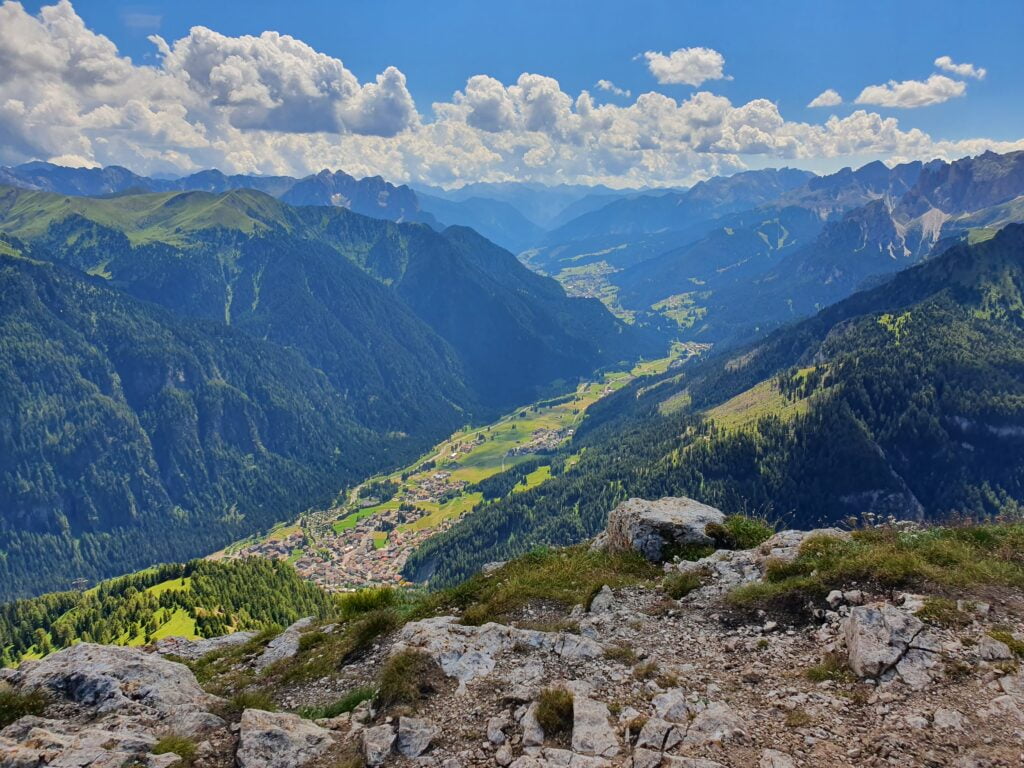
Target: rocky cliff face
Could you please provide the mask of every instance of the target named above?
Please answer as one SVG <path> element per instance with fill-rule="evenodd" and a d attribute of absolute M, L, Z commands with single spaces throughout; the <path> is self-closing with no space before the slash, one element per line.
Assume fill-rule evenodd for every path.
<path fill-rule="evenodd" d="M 341 171 L 324 170 L 316 174 L 297 181 L 281 198 L 285 202 L 296 206 L 317 205 L 327 205 L 343 207 L 364 215 L 401 222 L 419 222 L 436 225 L 434 218 L 421 210 L 416 195 L 409 187 L 392 185 L 379 176 L 357 179 Z"/>
<path fill-rule="evenodd" d="M 49 702 L 41 716 L 25 716 L 0 731 L 0 766 L 170 766 L 179 758 L 165 750 L 169 733 L 195 746 L 192 764 L 218 766 L 378 765 L 519 768 L 631 766 L 635 768 L 773 768 L 904 765 L 973 767 L 1018 765 L 1024 739 L 1024 681 L 1013 654 L 1023 648 L 1020 595 L 994 592 L 990 601 L 962 600 L 938 618 L 932 600 L 915 594 L 873 591 L 864 584 L 834 591 L 804 612 L 739 611 L 724 599 L 736 586 L 758 584 L 810 548 L 843 541 L 849 533 L 782 531 L 752 549 L 719 550 L 697 561 L 665 561 L 662 584 L 599 589 L 584 605 L 566 607 L 541 598 L 530 600 L 506 623 L 465 624 L 458 615 L 418 616 L 353 652 L 332 656 L 331 643 L 343 626 L 300 622 L 272 641 L 250 636 L 233 641 L 165 642 L 146 650 L 79 645 L 3 674 L 13 695 L 43 689 Z M 708 541 L 707 520 L 719 525 L 715 511 L 684 498 L 651 503 L 631 500 L 610 515 L 615 528 L 593 547 L 640 548 L 660 561 L 675 542 Z M 345 692 L 373 685 L 377 696 L 338 712 L 304 710 L 316 721 L 235 696 L 234 705 L 203 690 L 188 666 L 160 657 L 188 658 L 206 681 L 249 678 L 285 709 L 323 707 Z M 501 579 L 501 566 L 484 579 Z"/>

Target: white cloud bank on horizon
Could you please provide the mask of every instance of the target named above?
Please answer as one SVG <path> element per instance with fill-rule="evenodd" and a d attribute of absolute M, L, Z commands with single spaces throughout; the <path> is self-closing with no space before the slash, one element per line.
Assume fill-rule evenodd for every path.
<path fill-rule="evenodd" d="M 0 4 L 0 164 L 39 158 L 83 165 L 121 164 L 142 173 L 186 173 L 211 166 L 230 172 L 303 175 L 325 167 L 340 168 L 355 175 L 381 175 L 392 180 L 450 185 L 473 181 L 523 180 L 631 185 L 685 184 L 779 158 L 780 163 L 873 154 L 893 160 L 944 157 L 1024 148 L 1024 143 L 974 139 L 942 142 L 915 128 L 903 130 L 896 119 L 861 110 L 817 124 L 785 120 L 773 102 L 760 98 L 736 106 L 723 96 L 701 90 L 680 101 L 656 92 L 641 93 L 628 105 L 596 104 L 587 90 L 571 97 L 554 78 L 525 72 L 511 85 L 485 75 L 474 75 L 449 101 L 433 104 L 430 115 L 421 114 L 408 90 L 405 75 L 392 66 L 364 84 L 336 58 L 318 52 L 300 40 L 273 32 L 230 38 L 199 26 L 171 44 L 153 35 L 160 57 L 157 65 L 138 65 L 123 57 L 111 40 L 88 29 L 67 0 L 31 15 L 16 1 Z M 721 65 L 697 73 L 663 72 L 665 77 L 720 77 Z"/>

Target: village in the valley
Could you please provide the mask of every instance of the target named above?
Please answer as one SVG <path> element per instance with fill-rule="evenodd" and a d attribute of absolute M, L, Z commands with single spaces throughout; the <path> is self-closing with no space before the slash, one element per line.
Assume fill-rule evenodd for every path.
<path fill-rule="evenodd" d="M 630 372 L 608 373 L 600 381 L 583 383 L 572 393 L 522 408 L 489 425 L 461 430 L 410 466 L 386 476 L 372 478 L 343 494 L 343 502 L 329 509 L 305 512 L 294 524 L 277 526 L 265 536 L 250 538 L 218 553 L 214 557 L 267 557 L 291 562 L 302 576 L 331 591 L 346 591 L 370 586 L 407 584 L 402 572 L 409 555 L 426 539 L 445 530 L 484 499 L 473 485 L 515 465 L 536 459 L 538 464 L 512 492 L 522 492 L 543 483 L 551 476 L 551 467 L 543 461 L 568 443 L 588 406 L 641 375 L 664 370 L 690 353 L 682 347 L 671 357 L 639 365 Z"/>
<path fill-rule="evenodd" d="M 261 556 L 289 561 L 306 578 L 329 590 L 349 590 L 372 586 L 405 584 L 402 570 L 410 553 L 427 538 L 445 530 L 483 498 L 481 494 L 471 492 L 469 481 L 458 475 L 482 479 L 495 473 L 461 466 L 460 462 L 489 441 L 481 434 L 477 437 L 446 442 L 432 459 L 424 462 L 410 475 L 408 469 L 394 477 L 367 483 L 349 494 L 350 504 L 342 508 L 304 514 L 295 525 L 280 527 L 263 539 L 247 543 L 226 553 L 229 557 Z M 526 433 L 501 455 L 497 471 L 538 455 L 552 452 L 571 436 L 572 430 L 541 428 Z M 387 499 L 374 495 L 359 495 L 367 487 L 394 495 Z"/>

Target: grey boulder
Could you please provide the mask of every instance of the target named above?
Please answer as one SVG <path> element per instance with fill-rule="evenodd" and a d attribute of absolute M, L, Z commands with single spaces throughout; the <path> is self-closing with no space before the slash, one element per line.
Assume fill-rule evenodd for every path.
<path fill-rule="evenodd" d="M 42 688 L 63 699 L 94 708 L 100 713 L 122 709 L 143 707 L 165 715 L 177 712 L 180 708 L 205 709 L 215 700 L 202 690 L 191 671 L 184 665 L 132 648 L 81 643 L 46 656 L 25 673 L 20 682 L 23 689 Z"/>
<path fill-rule="evenodd" d="M 378 766 L 383 764 L 392 752 L 396 739 L 396 734 L 394 729 L 391 725 L 385 724 L 369 728 L 363 731 L 362 738 L 363 755 L 368 765 L 373 766 Z"/>
<path fill-rule="evenodd" d="M 573 708 L 572 749 L 577 754 L 598 756 L 608 758 L 613 757 L 619 753 L 619 746 L 615 730 L 610 724 L 608 707 L 603 703 L 584 696 L 574 696 Z"/>
<path fill-rule="evenodd" d="M 403 755 L 410 758 L 418 757 L 427 750 L 431 743 L 438 733 L 437 727 L 429 720 L 421 718 L 401 717 L 398 722 L 397 749 Z"/>
<path fill-rule="evenodd" d="M 239 768 L 293 768 L 307 764 L 321 755 L 333 745 L 334 739 L 330 732 L 297 715 L 286 713 L 275 713 L 253 709 L 248 709 L 243 712 L 239 728 L 239 744 L 236 755 L 236 761 Z"/>
<path fill-rule="evenodd" d="M 595 546 L 610 551 L 636 551 L 650 561 L 659 562 L 670 558 L 675 550 L 693 546 L 710 546 L 714 542 L 705 531 L 708 524 L 723 524 L 725 516 L 721 511 L 686 497 L 666 497 L 654 501 L 632 498 L 622 503 L 610 513 L 606 529 L 595 542 Z"/>
<path fill-rule="evenodd" d="M 161 655 L 171 655 L 190 660 L 196 660 L 211 653 L 247 643 L 255 637 L 257 633 L 252 631 L 244 631 L 212 638 L 206 638 L 191 640 L 181 637 L 173 637 L 161 638 L 154 643 L 154 650 Z"/>
<path fill-rule="evenodd" d="M 277 662 L 294 656 L 298 653 L 300 638 L 303 630 L 312 624 L 314 617 L 306 617 L 298 620 L 269 642 L 265 650 L 257 660 L 255 665 L 257 669 L 263 669 Z"/>
<path fill-rule="evenodd" d="M 878 603 L 870 605 L 853 607 L 843 624 L 843 635 L 845 640 L 850 668 L 858 677 L 884 679 L 898 672 L 904 681 L 916 688 L 923 687 L 930 678 L 930 670 L 936 663 L 938 646 L 920 619 L 888 603 Z"/>

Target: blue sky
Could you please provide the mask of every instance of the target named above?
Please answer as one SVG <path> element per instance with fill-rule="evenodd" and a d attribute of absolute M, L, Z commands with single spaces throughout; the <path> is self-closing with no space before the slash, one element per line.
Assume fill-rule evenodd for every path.
<path fill-rule="evenodd" d="M 895 117 L 901 132 L 924 131 L 931 143 L 911 138 L 879 141 L 835 142 L 823 149 L 819 140 L 799 149 L 725 153 L 719 141 L 711 158 L 676 147 L 657 157 L 647 155 L 632 179 L 669 182 L 731 168 L 786 164 L 825 169 L 872 157 L 962 153 L 976 149 L 975 139 L 1018 142 L 1024 134 L 1024 2 L 629 2 L 415 2 L 217 2 L 189 0 L 155 4 L 90 0 L 72 6 L 91 32 L 103 35 L 136 64 L 159 65 L 161 58 L 147 36 L 157 33 L 172 46 L 198 24 L 231 38 L 272 30 L 295 37 L 318 52 L 336 58 L 364 85 L 391 66 L 402 72 L 420 122 L 433 122 L 432 102 L 450 103 L 471 77 L 485 74 L 510 87 L 523 72 L 552 77 L 571 100 L 588 89 L 597 104 L 632 105 L 643 92 L 661 93 L 681 103 L 700 91 L 726 98 L 735 108 L 760 99 L 773 103 L 786 122 L 814 125 L 861 110 L 884 119 Z M 639 53 L 708 48 L 723 56 L 726 79 L 711 78 L 697 86 L 658 81 Z M 465 163 L 461 171 L 437 170 L 432 159 L 423 163 L 368 158 L 390 151 L 378 141 L 368 139 L 338 158 L 356 157 L 370 171 L 376 161 L 386 175 L 428 175 L 468 177 L 527 172 L 521 153 L 504 164 Z M 934 74 L 963 84 L 963 94 L 919 108 L 852 103 L 864 88 L 893 81 L 926 81 Z M 579 169 L 563 162 L 564 174 L 589 177 L 614 176 L 629 161 L 621 158 Z M 983 79 L 946 72 L 932 64 L 940 55 L 987 70 Z M 826 108 L 807 108 L 810 100 L 829 87 L 842 95 L 844 103 Z M 594 88 L 599 79 L 609 80 L 632 96 L 619 96 Z M 690 166 L 674 174 L 657 169 L 671 163 Z M 46 3 L 26 2 L 23 9 L 35 15 Z M 408 141 L 392 140 L 402 153 L 415 152 Z M 551 162 L 560 162 L 558 149 L 546 151 Z M 487 152 L 500 151 L 484 136 Z M 269 159 L 254 162 L 270 171 Z M 373 126 L 353 133 L 376 133 Z M 189 161 L 202 163 L 201 151 Z"/>

